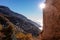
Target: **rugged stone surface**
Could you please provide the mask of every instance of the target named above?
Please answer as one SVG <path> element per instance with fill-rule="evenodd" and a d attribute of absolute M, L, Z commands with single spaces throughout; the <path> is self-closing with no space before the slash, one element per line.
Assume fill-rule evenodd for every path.
<path fill-rule="evenodd" d="M 44 9 L 43 18 L 44 24 L 43 27 L 44 25 L 43 31 L 41 35 L 41 40 L 60 40 L 60 0 L 46 0 L 46 8 Z"/>

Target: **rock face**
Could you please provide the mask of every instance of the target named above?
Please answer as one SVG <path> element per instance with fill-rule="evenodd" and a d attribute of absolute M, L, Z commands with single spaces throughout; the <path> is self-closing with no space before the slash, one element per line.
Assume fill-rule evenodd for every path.
<path fill-rule="evenodd" d="M 43 18 L 44 24 L 43 27 L 44 25 L 43 31 L 41 35 L 41 40 L 60 40 L 60 0 L 46 0 L 46 7 L 43 12 L 45 12 L 43 14 Z"/>

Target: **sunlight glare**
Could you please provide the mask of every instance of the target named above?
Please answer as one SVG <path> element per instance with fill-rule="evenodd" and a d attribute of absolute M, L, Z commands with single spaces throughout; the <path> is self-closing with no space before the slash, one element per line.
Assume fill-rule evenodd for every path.
<path fill-rule="evenodd" d="M 39 8 L 42 9 L 46 8 L 45 7 L 45 3 L 41 3 L 40 5 L 39 3 Z"/>

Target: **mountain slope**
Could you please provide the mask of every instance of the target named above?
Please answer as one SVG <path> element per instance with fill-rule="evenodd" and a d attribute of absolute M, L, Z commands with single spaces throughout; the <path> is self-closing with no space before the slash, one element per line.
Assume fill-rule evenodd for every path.
<path fill-rule="evenodd" d="M 30 33 L 35 36 L 36 36 L 40 33 L 40 29 L 37 27 L 41 27 L 39 25 L 32 21 L 28 19 L 24 16 L 20 14 L 16 13 L 12 11 L 7 7 L 3 6 L 0 6 L 0 15 L 4 16 L 6 18 L 13 24 L 14 24 L 17 30 L 22 32 L 25 33 Z M 4 26 L 5 27 L 6 27 L 6 23 L 4 24 L 3 22 Z"/>

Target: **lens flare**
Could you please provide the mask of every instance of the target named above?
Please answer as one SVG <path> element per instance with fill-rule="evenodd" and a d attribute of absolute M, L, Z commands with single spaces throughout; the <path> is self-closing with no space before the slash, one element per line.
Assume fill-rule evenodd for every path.
<path fill-rule="evenodd" d="M 45 7 L 45 3 L 41 3 L 40 5 L 39 3 L 39 8 L 42 9 L 46 8 Z"/>

